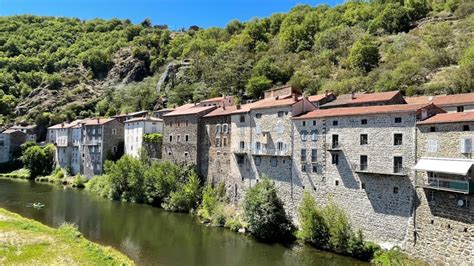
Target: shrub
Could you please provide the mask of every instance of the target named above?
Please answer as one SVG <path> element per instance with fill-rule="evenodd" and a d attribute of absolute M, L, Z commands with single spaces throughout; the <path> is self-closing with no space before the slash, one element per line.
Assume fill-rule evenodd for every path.
<path fill-rule="evenodd" d="M 212 221 L 211 220 L 211 218 L 214 212 L 214 211 L 218 205 L 218 197 L 216 192 L 211 185 L 208 185 L 203 189 L 202 202 L 197 214 L 201 218 L 206 222 Z"/>
<path fill-rule="evenodd" d="M 75 176 L 72 182 L 72 187 L 80 188 L 84 188 L 87 181 L 85 177 L 81 175 L 76 175 L 78 176 Z"/>
<path fill-rule="evenodd" d="M 379 250 L 375 253 L 375 257 L 371 262 L 377 265 L 389 266 L 408 265 L 423 265 L 427 264 L 419 260 L 411 258 L 407 255 L 400 251 L 399 247 L 395 247 L 390 250 Z"/>
<path fill-rule="evenodd" d="M 200 199 L 200 182 L 198 177 L 196 173 L 192 173 L 188 178 L 187 182 L 180 185 L 177 191 L 172 191 L 169 197 L 162 206 L 167 210 L 175 211 L 180 212 L 189 212 L 193 210 L 198 204 Z"/>
<path fill-rule="evenodd" d="M 86 184 L 86 190 L 93 192 L 103 197 L 111 198 L 111 193 L 110 180 L 109 176 L 105 175 L 101 175 L 103 176 L 95 176 L 89 180 Z"/>
<path fill-rule="evenodd" d="M 248 223 L 250 232 L 257 238 L 266 241 L 287 241 L 294 238 L 292 234 L 295 229 L 294 226 L 287 216 L 284 209 L 282 201 L 278 197 L 275 187 L 269 179 L 264 177 L 259 183 L 248 191 L 244 200 L 243 208 L 244 212 L 244 220 Z"/>
<path fill-rule="evenodd" d="M 350 253 L 350 242 L 353 235 L 352 229 L 348 219 L 344 211 L 331 200 L 323 209 L 322 213 L 326 221 L 329 226 L 329 231 L 330 235 L 329 240 L 329 248 L 334 251 L 339 253 L 343 253 L 347 254 Z"/>
<path fill-rule="evenodd" d="M 329 227 L 320 210 L 316 205 L 315 201 L 309 192 L 305 192 L 302 203 L 301 207 L 299 209 L 299 213 L 301 230 L 298 232 L 298 236 L 304 241 L 318 248 L 324 249 L 328 248 L 329 236 Z"/>
<path fill-rule="evenodd" d="M 44 176 L 48 175 L 52 172 L 54 164 L 54 147 L 50 145 L 42 147 L 35 145 L 33 146 L 28 146 L 24 152 L 22 156 L 22 160 L 25 166 L 30 172 L 30 178 L 34 178 L 38 176 Z"/>
<path fill-rule="evenodd" d="M 179 166 L 171 163 L 167 161 L 161 163 L 153 162 L 149 168 L 145 172 L 145 177 L 144 190 L 146 202 L 153 205 L 158 206 L 163 202 L 165 198 L 168 198 L 172 191 L 176 191 L 178 187 L 179 183 L 180 175 L 180 171 Z"/>
<path fill-rule="evenodd" d="M 65 176 L 65 171 L 61 168 L 57 167 L 52 173 L 49 177 L 48 175 L 48 181 L 54 183 L 58 184 L 62 183 L 63 180 Z"/>

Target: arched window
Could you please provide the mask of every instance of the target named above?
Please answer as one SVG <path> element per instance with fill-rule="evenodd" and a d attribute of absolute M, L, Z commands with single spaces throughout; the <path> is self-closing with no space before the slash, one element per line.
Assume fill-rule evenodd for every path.
<path fill-rule="evenodd" d="M 228 134 L 228 124 L 223 124 L 222 126 L 223 132 L 224 134 Z"/>
<path fill-rule="evenodd" d="M 307 140 L 307 136 L 308 132 L 306 130 L 302 130 L 304 131 L 301 131 L 301 139 L 302 141 L 306 141 Z"/>
<path fill-rule="evenodd" d="M 222 125 L 218 124 L 216 126 L 216 133 L 219 133 L 217 134 L 221 133 L 221 126 Z"/>

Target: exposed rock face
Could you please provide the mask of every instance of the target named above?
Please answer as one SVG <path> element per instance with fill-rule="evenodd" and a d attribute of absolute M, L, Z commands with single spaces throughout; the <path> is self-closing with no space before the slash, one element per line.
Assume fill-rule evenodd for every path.
<path fill-rule="evenodd" d="M 55 112 L 59 112 L 64 111 L 67 107 L 78 106 L 89 106 L 100 100 L 104 93 L 106 88 L 119 84 L 125 84 L 136 81 L 140 81 L 150 74 L 148 62 L 133 57 L 130 48 L 124 48 L 115 54 L 113 60 L 114 65 L 107 74 L 104 79 L 91 79 L 88 70 L 81 66 L 69 69 L 60 74 L 72 81 L 67 84 L 62 84 L 58 89 L 43 85 L 33 90 L 27 98 L 15 108 L 15 116 L 22 116 L 44 111 Z"/>

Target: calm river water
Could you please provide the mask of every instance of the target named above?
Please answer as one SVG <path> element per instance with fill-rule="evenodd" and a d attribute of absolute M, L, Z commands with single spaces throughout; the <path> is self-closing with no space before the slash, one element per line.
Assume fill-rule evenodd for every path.
<path fill-rule="evenodd" d="M 76 224 L 85 237 L 95 242 L 114 247 L 127 255 L 139 265 L 256 265 L 260 266 L 269 265 L 366 265 L 368 264 L 350 258 L 301 246 L 287 247 L 277 244 L 270 245 L 258 242 L 248 236 L 236 233 L 220 228 L 207 227 L 200 224 L 194 216 L 168 212 L 147 205 L 126 203 L 107 200 L 87 192 L 45 184 L 40 184 L 31 182 L 0 179 L 0 207 L 4 208 L 53 227 L 58 227 L 65 222 Z M 46 204 L 45 208 L 39 210 L 29 207 L 27 203 L 40 202 Z"/>

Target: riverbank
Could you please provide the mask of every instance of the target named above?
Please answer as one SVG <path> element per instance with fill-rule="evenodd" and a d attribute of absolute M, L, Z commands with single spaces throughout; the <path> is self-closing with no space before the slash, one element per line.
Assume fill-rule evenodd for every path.
<path fill-rule="evenodd" d="M 124 255 L 109 247 L 104 247 L 86 240 L 82 235 L 74 226 L 65 224 L 58 229 L 53 229 L 33 220 L 25 218 L 0 208 L 0 264 L 39 264 L 48 265 L 52 264 L 97 265 L 135 265 L 132 261 Z"/>

